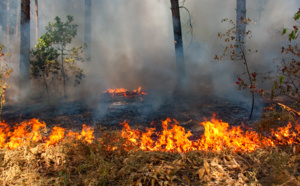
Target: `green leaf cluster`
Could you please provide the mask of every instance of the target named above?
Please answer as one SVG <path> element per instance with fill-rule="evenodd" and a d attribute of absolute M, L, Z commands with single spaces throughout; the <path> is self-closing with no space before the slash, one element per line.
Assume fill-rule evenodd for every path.
<path fill-rule="evenodd" d="M 77 29 L 78 25 L 73 23 L 74 20 L 72 16 L 68 15 L 66 20 L 64 23 L 59 17 L 55 17 L 55 22 L 50 22 L 46 28 L 46 32 L 39 38 L 35 48 L 31 50 L 32 61 L 30 61 L 31 65 L 31 74 L 32 78 L 42 78 L 45 84 L 47 90 L 47 79 L 53 79 L 54 76 L 57 79 L 62 80 L 64 89 L 64 93 L 66 97 L 65 87 L 68 81 L 72 79 L 74 80 L 74 86 L 78 85 L 85 76 L 82 69 L 78 67 L 77 62 L 84 62 L 85 60 L 82 55 L 86 47 L 86 45 L 76 47 L 72 46 L 72 40 L 76 37 L 77 33 Z M 48 78 L 50 76 L 53 78 Z"/>
<path fill-rule="evenodd" d="M 278 69 L 271 93 L 271 97 L 272 99 L 277 96 L 282 95 L 286 96 L 299 103 L 300 101 L 300 48 L 298 47 L 298 43 L 299 29 L 299 25 L 298 25 L 294 25 L 292 29 L 284 28 L 282 31 L 282 35 L 286 35 L 289 30 L 288 39 L 290 43 L 293 40 L 297 43 L 293 45 L 291 44 L 286 47 L 282 47 L 281 53 L 288 55 L 290 57 L 281 59 L 279 66 L 278 64 Z M 296 14 L 295 12 L 293 19 L 299 24 L 300 14 L 300 9 Z"/>

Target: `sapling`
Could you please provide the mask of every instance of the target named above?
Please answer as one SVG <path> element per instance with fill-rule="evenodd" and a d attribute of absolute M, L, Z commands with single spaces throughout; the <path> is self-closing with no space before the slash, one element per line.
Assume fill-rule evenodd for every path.
<path fill-rule="evenodd" d="M 297 25 L 294 25 L 292 29 L 284 28 L 282 32 L 283 35 L 288 34 L 288 39 L 290 43 L 287 47 L 282 47 L 281 53 L 289 54 L 289 58 L 283 58 L 280 62 L 277 73 L 275 74 L 275 78 L 273 86 L 271 93 L 272 98 L 273 98 L 279 95 L 284 95 L 293 100 L 300 103 L 300 91 L 299 93 L 300 87 L 300 49 L 298 45 L 298 41 L 299 41 L 298 37 L 300 33 L 299 31 L 300 17 L 300 8 L 299 11 L 295 13 L 293 19 L 296 21 Z M 294 40 L 295 44 L 292 43 Z"/>
<path fill-rule="evenodd" d="M 5 80 L 5 78 L 9 78 L 9 77 L 13 71 L 13 68 L 10 67 L 8 63 L 11 61 L 8 58 L 12 57 L 10 53 L 6 53 L 6 54 L 2 52 L 4 47 L 4 45 L 0 44 L 0 119 L 1 121 L 1 116 L 3 108 L 3 106 L 6 100 L 5 96 L 5 92 L 7 88 L 7 85 L 9 88 L 9 86 Z"/>
<path fill-rule="evenodd" d="M 226 44 L 227 44 L 222 55 L 215 55 L 214 60 L 227 60 L 236 61 L 243 65 L 245 70 L 241 72 L 236 72 L 239 74 L 237 78 L 236 84 L 238 85 L 238 89 L 240 90 L 244 89 L 248 89 L 251 95 L 251 108 L 249 118 L 250 120 L 252 117 L 254 107 L 255 97 L 255 93 L 263 94 L 265 90 L 261 89 L 257 89 L 257 77 L 258 73 L 251 70 L 249 64 L 248 56 L 252 53 L 256 53 L 257 51 L 253 51 L 250 49 L 246 49 L 245 44 L 245 39 L 248 38 L 248 39 L 252 38 L 251 30 L 245 31 L 238 31 L 243 33 L 236 33 L 236 25 L 233 21 L 226 18 L 220 22 L 226 22 L 233 26 L 224 33 L 218 33 L 218 36 L 221 40 L 223 37 Z M 253 22 L 250 18 L 246 19 L 243 19 L 244 24 L 248 25 Z M 244 36 L 242 37 L 236 37 L 239 36 Z"/>
<path fill-rule="evenodd" d="M 33 78 L 37 78 L 42 77 L 49 96 L 48 87 L 46 78 L 50 75 L 58 77 L 58 79 L 62 80 L 63 86 L 63 93 L 65 98 L 67 97 L 66 88 L 67 82 L 70 78 L 74 78 L 74 86 L 78 85 L 83 77 L 85 77 L 82 69 L 78 67 L 77 62 L 84 62 L 85 60 L 82 56 L 86 45 L 75 47 L 72 46 L 72 41 L 77 34 L 77 29 L 78 25 L 73 23 L 73 16 L 67 16 L 67 22 L 62 22 L 60 18 L 56 17 L 54 22 L 50 22 L 46 28 L 46 32 L 39 38 L 38 43 L 35 47 L 31 52 L 33 59 L 31 62 L 31 74 Z"/>

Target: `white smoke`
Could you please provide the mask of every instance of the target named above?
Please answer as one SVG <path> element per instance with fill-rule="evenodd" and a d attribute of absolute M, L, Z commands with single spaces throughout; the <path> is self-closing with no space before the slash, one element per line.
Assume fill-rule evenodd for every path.
<path fill-rule="evenodd" d="M 82 82 L 81 86 L 71 92 L 83 96 L 99 93 L 107 88 L 123 87 L 129 89 L 135 89 L 140 86 L 150 89 L 166 90 L 171 93 L 175 85 L 176 76 L 175 55 L 170 5 L 170 1 L 148 0 L 141 1 L 137 0 L 128 1 L 118 0 L 102 1 L 92 0 L 92 61 L 82 64 L 86 77 Z M 218 32 L 225 32 L 230 26 L 220 22 L 224 18 L 235 19 L 236 0 L 221 1 L 217 0 L 187 0 L 184 5 L 190 11 L 193 28 L 193 41 L 189 31 L 188 14 L 184 9 L 181 10 L 184 39 L 184 46 L 189 88 L 191 92 L 202 93 L 213 93 L 219 95 L 239 95 L 234 83 L 237 73 L 235 69 L 236 63 L 230 62 L 213 62 L 214 54 L 222 54 L 224 43 L 217 36 Z M 292 19 L 293 14 L 298 10 L 298 0 L 283 1 L 279 0 L 253 0 L 247 2 L 247 16 L 260 23 L 249 27 L 253 32 L 253 38 L 247 42 L 247 47 L 260 51 L 251 57 L 251 69 L 255 70 L 269 68 L 272 61 L 280 52 L 280 31 L 283 26 L 289 26 L 293 24 Z M 55 0 L 39 0 L 39 36 L 45 31 L 44 27 L 58 15 L 64 21 L 67 14 L 74 16 L 74 21 L 79 24 L 76 45 L 84 43 L 84 1 L 80 0 L 67 1 Z M 34 7 L 32 3 L 32 30 L 34 30 Z M 32 48 L 35 42 L 34 32 L 32 32 Z M 19 48 L 18 43 L 13 42 L 13 48 Z M 18 56 L 17 51 L 12 54 Z M 264 9 L 259 12 L 260 8 Z"/>

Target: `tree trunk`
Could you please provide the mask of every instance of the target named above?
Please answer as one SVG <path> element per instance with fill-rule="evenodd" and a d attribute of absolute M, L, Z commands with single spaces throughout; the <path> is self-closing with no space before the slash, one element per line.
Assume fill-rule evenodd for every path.
<path fill-rule="evenodd" d="M 7 19 L 6 22 L 7 20 L 6 25 L 6 33 L 7 41 L 7 45 L 9 45 L 10 41 L 10 0 L 7 0 L 7 6 L 6 13 L 7 17 L 6 17 Z"/>
<path fill-rule="evenodd" d="M 7 0 L 2 0 L 0 3 L 0 27 L 1 25 L 0 34 L 3 35 L 1 34 L 6 32 L 6 26 L 7 24 L 6 25 L 7 18 L 6 20 L 7 15 L 6 11 L 7 7 Z M 0 43 L 1 44 L 6 44 L 4 43 Z M 5 40 L 1 41 L 1 42 L 5 42 L 3 41 Z"/>
<path fill-rule="evenodd" d="M 20 91 L 24 93 L 25 90 L 29 90 L 30 82 L 30 0 L 21 0 L 21 18 L 20 23 L 21 27 L 20 40 L 20 74 L 19 85 Z M 23 96 L 25 95 L 20 95 Z"/>
<path fill-rule="evenodd" d="M 245 18 L 246 20 L 246 0 L 237 0 L 236 17 L 236 43 L 237 47 L 236 50 L 236 54 L 239 56 L 241 56 L 241 50 L 244 50 L 245 52 L 245 44 L 246 40 L 245 37 L 246 29 L 246 25 L 244 21 Z"/>
<path fill-rule="evenodd" d="M 63 84 L 64 96 L 65 100 L 67 98 L 66 87 L 66 76 L 64 66 L 64 48 L 62 48 L 61 51 L 61 58 L 62 64 L 61 62 L 62 66 L 61 71 L 62 72 Z"/>
<path fill-rule="evenodd" d="M 266 0 L 260 0 L 259 2 L 259 6 L 258 11 L 259 15 L 258 18 L 259 16 L 258 20 L 258 24 L 260 24 L 262 13 L 265 9 L 264 6 L 265 8 Z"/>
<path fill-rule="evenodd" d="M 37 41 L 39 37 L 38 28 L 39 24 L 38 19 L 38 0 L 35 0 L 35 33 L 36 41 Z"/>
<path fill-rule="evenodd" d="M 20 15 L 19 17 L 20 13 L 20 9 L 19 2 L 16 8 L 16 13 L 17 11 L 16 15 L 16 19 L 15 30 L 15 37 L 18 37 L 19 33 L 19 29 L 20 19 Z"/>
<path fill-rule="evenodd" d="M 85 0 L 85 25 L 84 40 L 87 45 L 87 47 L 85 51 L 85 58 L 88 60 L 86 61 L 90 61 L 91 57 L 91 4 L 92 4 L 91 0 Z"/>
<path fill-rule="evenodd" d="M 185 64 L 184 59 L 184 53 L 183 48 L 182 35 L 180 17 L 179 4 L 178 0 L 170 0 L 171 4 L 171 6 L 173 25 L 174 40 L 175 48 L 176 60 L 177 78 L 177 88 L 181 89 L 186 80 Z"/>

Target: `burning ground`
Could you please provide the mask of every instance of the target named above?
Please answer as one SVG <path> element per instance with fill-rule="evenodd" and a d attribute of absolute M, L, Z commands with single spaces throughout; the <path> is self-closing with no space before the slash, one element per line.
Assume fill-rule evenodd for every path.
<path fill-rule="evenodd" d="M 161 104 L 157 109 L 151 99 L 152 93 L 142 94 L 137 91 L 124 91 L 127 93 L 104 92 L 98 100 L 102 106 L 97 105 L 88 105 L 75 101 L 66 103 L 52 108 L 35 104 L 30 107 L 19 107 L 19 112 L 25 112 L 20 117 L 13 106 L 5 111 L 3 118 L 9 121 L 15 117 L 15 123 L 1 123 L 0 139 L 1 153 L 1 183 L 5 185 L 35 184 L 46 185 L 55 185 L 59 184 L 70 185 L 199 185 L 265 185 L 278 184 L 295 185 L 299 184 L 299 156 L 300 128 L 295 122 L 273 129 L 266 133 L 260 133 L 255 130 L 253 123 L 244 123 L 244 127 L 240 124 L 248 116 L 248 109 L 238 104 L 234 104 L 223 99 L 210 99 L 206 97 L 202 100 L 184 98 L 180 100 L 181 96 L 173 98 Z M 40 119 L 28 119 L 37 114 Z M 214 112 L 218 111 L 218 116 L 212 117 Z M 261 113 L 260 109 L 256 109 L 257 115 Z M 205 115 L 212 118 L 203 119 Z M 99 116 L 99 112 L 106 113 Z M 225 118 L 223 122 L 219 118 Z"/>

